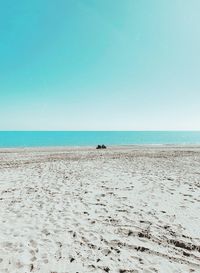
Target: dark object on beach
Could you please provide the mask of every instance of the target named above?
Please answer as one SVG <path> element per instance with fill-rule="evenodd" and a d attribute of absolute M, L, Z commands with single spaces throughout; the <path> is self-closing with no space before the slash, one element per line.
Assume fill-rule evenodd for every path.
<path fill-rule="evenodd" d="M 102 148 L 101 145 L 99 145 L 95 148 L 97 149 L 101 149 Z"/>
<path fill-rule="evenodd" d="M 106 149 L 107 148 L 103 143 L 103 145 L 99 145 L 95 148 L 98 149 Z"/>

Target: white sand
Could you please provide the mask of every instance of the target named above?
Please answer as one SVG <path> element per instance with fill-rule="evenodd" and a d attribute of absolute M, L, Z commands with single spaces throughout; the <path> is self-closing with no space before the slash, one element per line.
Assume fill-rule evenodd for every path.
<path fill-rule="evenodd" d="M 103 151 L 90 148 L 64 149 L 32 149 L 18 150 L 0 149 L 0 158 L 0 272 L 18 273 L 33 272 L 50 273 L 117 272 L 121 273 L 130 272 L 158 273 L 200 272 L 200 147 L 161 147 L 139 147 L 113 148 Z"/>

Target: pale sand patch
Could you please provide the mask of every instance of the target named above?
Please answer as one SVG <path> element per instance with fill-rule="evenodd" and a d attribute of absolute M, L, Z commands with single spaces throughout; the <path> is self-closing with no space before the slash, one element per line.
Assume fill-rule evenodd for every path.
<path fill-rule="evenodd" d="M 125 147 L 113 147 L 103 151 L 91 147 L 85 148 L 0 149 L 0 158 L 0 273 L 18 273 L 33 272 L 46 273 L 118 272 L 122 273 L 129 272 L 164 272 L 200 272 L 200 148 L 196 147 L 129 146 Z"/>

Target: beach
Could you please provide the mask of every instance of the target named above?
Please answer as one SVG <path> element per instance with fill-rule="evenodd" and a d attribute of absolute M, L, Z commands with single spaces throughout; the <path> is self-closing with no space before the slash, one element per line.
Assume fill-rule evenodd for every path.
<path fill-rule="evenodd" d="M 0 273 L 23 273 L 27 272 L 50 273 L 83 273 L 96 272 L 123 273 L 130 272 L 135 273 L 200 272 L 200 146 L 186 146 L 142 145 L 140 146 L 124 146 L 109 147 L 104 150 L 97 150 L 93 147 L 56 148 L 32 148 L 0 149 Z"/>

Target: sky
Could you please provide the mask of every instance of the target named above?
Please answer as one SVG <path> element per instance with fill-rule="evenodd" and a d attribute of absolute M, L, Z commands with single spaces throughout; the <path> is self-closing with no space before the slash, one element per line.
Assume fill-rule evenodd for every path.
<path fill-rule="evenodd" d="M 0 15 L 0 130 L 200 130 L 200 0 L 67 0 L 36 0 L 32 1 L 22 0 L 10 0 L 1 2 Z"/>

